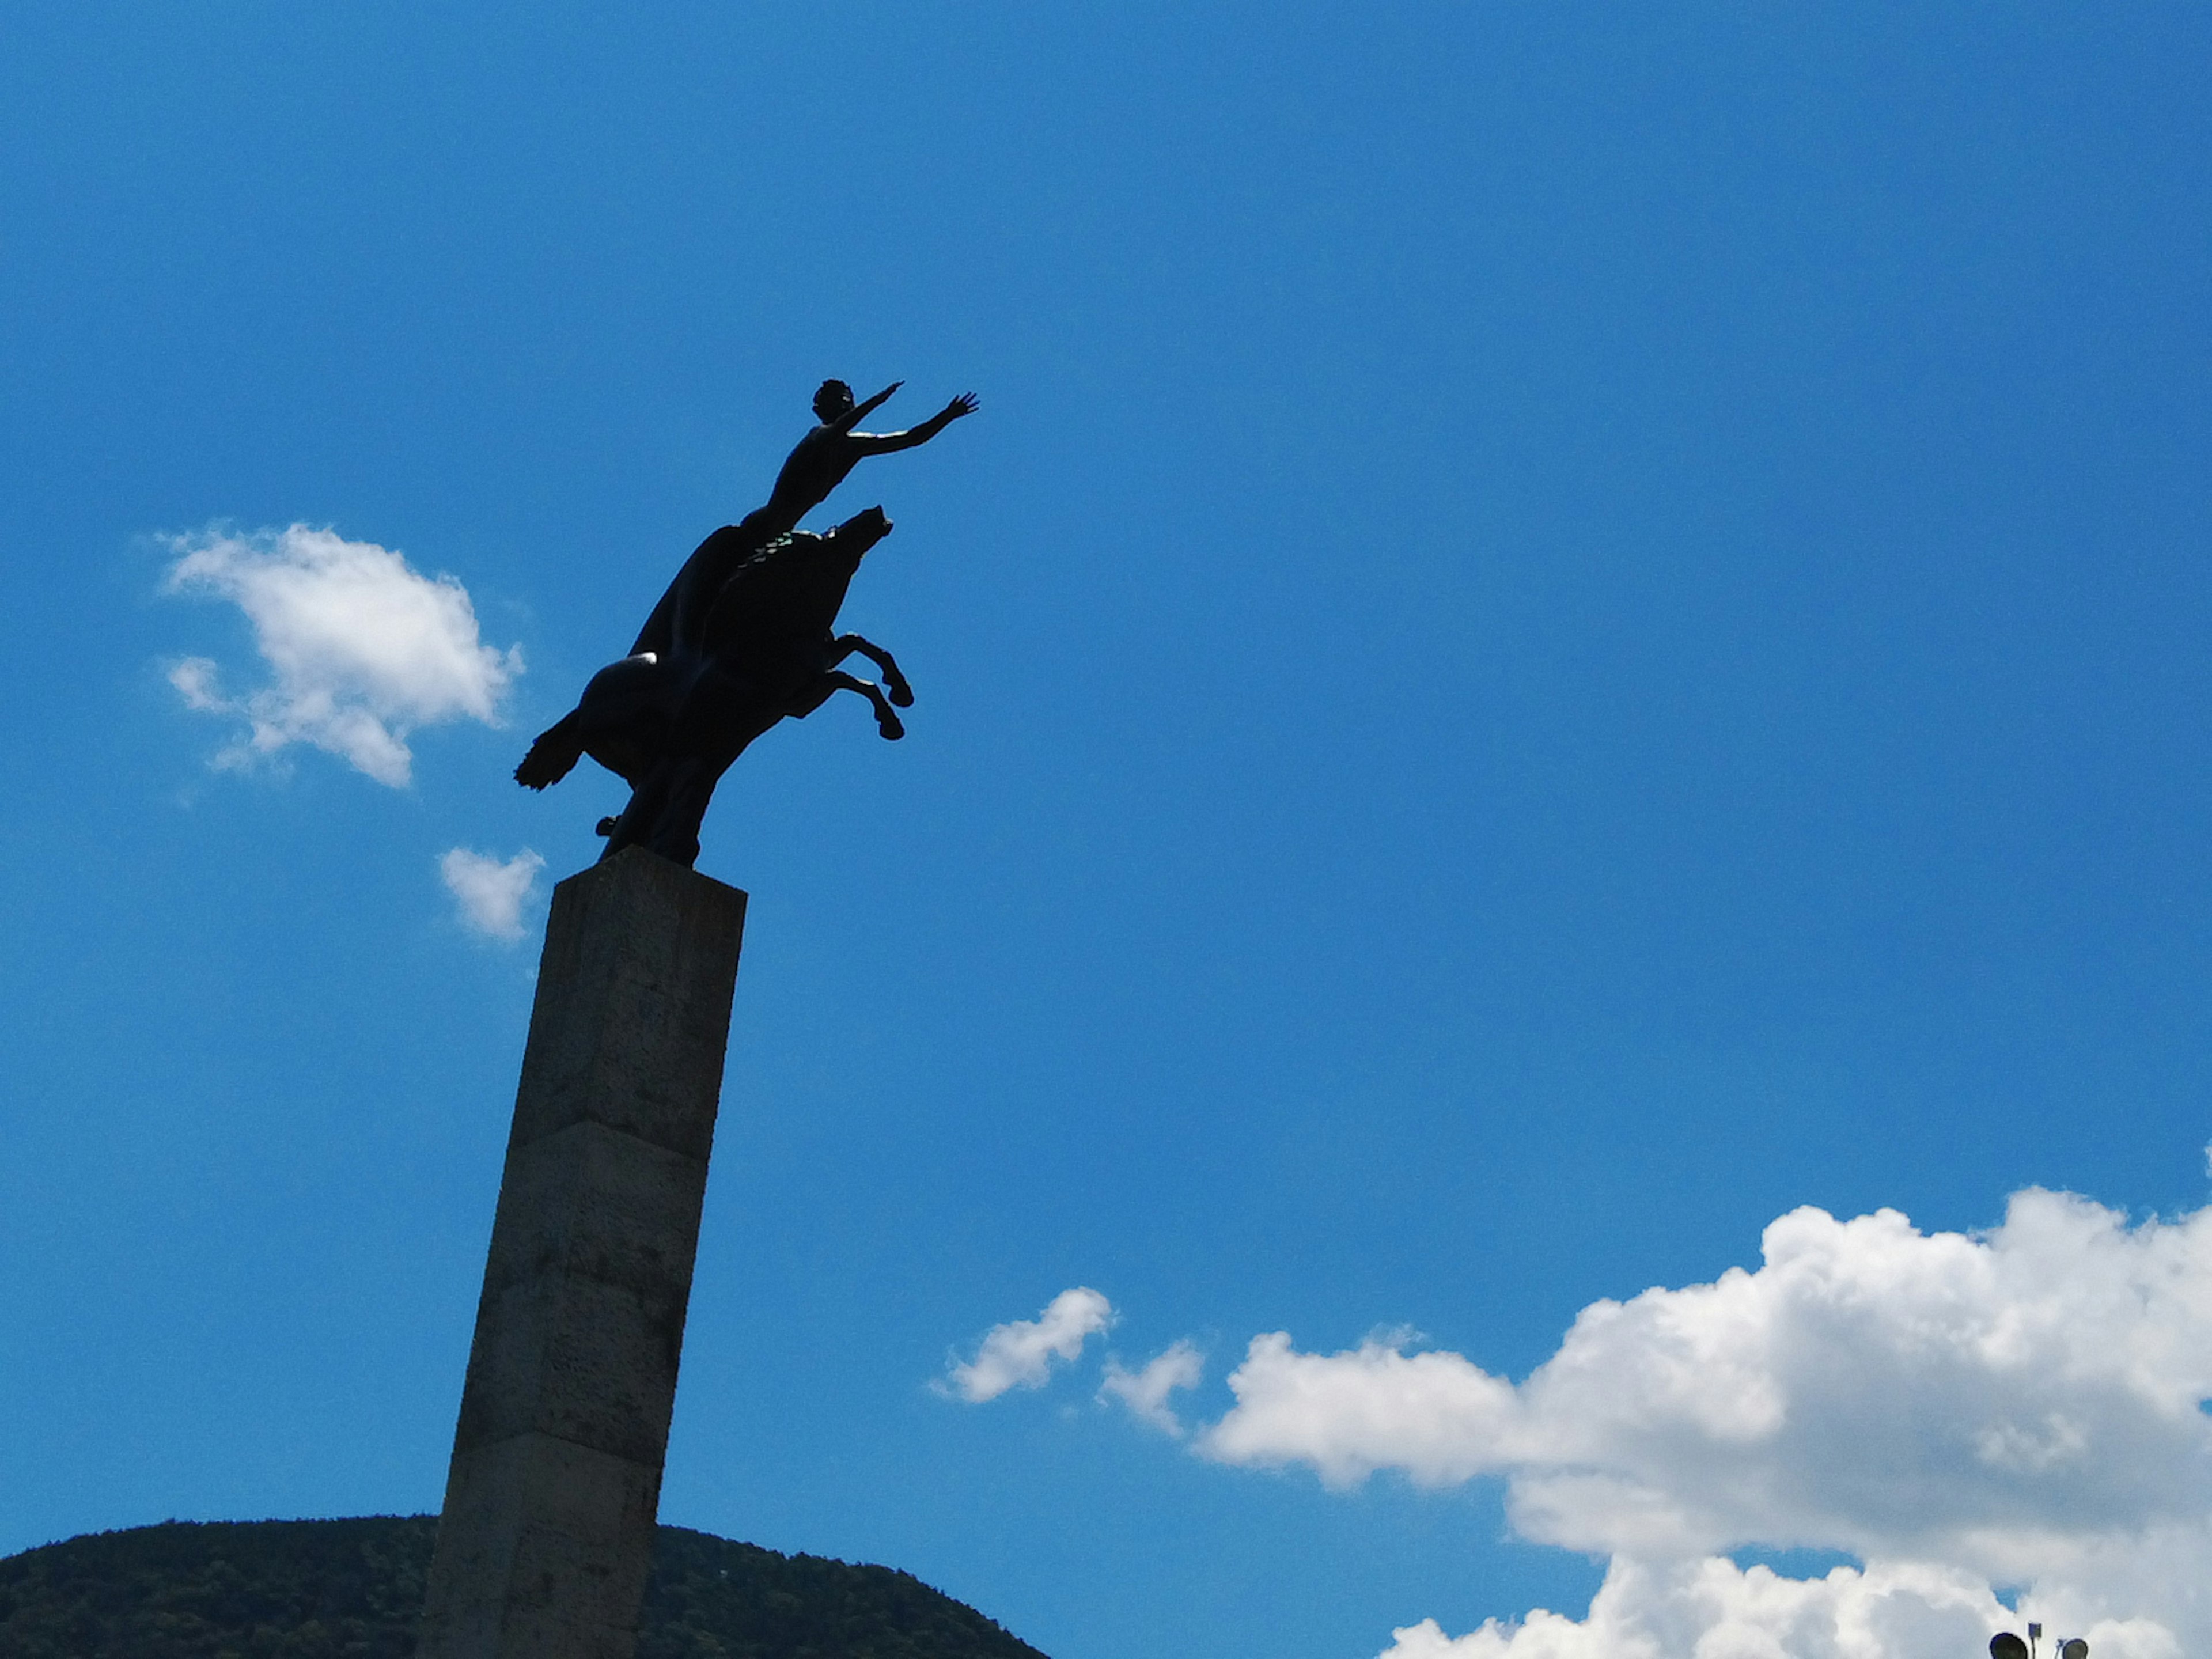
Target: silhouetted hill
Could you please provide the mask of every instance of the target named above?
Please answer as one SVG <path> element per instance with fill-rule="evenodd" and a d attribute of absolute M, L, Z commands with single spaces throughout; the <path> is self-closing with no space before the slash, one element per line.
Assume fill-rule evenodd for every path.
<path fill-rule="evenodd" d="M 79 1537 L 0 1560 L 0 1659 L 409 1659 L 436 1524 L 426 1516 L 240 1523 L 172 1523 Z M 776 1553 L 685 1529 L 661 1527 L 644 1615 L 638 1659 L 1044 1659 L 979 1613 L 892 1569 Z"/>

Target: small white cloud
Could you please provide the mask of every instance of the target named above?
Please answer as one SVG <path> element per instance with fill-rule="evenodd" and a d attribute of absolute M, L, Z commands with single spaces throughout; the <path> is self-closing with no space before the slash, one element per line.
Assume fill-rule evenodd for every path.
<path fill-rule="evenodd" d="M 1332 1488 L 1350 1488 L 1381 1468 L 1398 1468 L 1420 1486 L 1449 1486 L 1505 1466 L 1504 1449 L 1518 1413 L 1513 1387 L 1453 1352 L 1405 1353 L 1392 1341 L 1371 1338 L 1357 1349 L 1330 1355 L 1300 1353 L 1286 1332 L 1252 1338 L 1245 1360 L 1227 1378 L 1238 1404 L 1199 1442 L 1202 1454 L 1224 1462 L 1254 1464 L 1309 1463 Z"/>
<path fill-rule="evenodd" d="M 239 706 L 224 700 L 216 688 L 220 672 L 216 664 L 206 658 L 186 658 L 175 664 L 166 677 L 185 699 L 188 708 L 203 712 L 239 712 Z"/>
<path fill-rule="evenodd" d="M 271 672 L 271 684 L 234 699 L 219 691 L 219 666 L 207 658 L 187 658 L 169 669 L 168 680 L 193 710 L 243 718 L 247 729 L 215 758 L 219 768 L 243 768 L 301 741 L 337 756 L 379 782 L 398 788 L 410 782 L 412 757 L 405 738 L 416 728 L 466 718 L 497 726 L 500 699 L 523 666 L 520 646 L 502 653 L 482 643 L 469 594 L 452 576 L 424 577 L 397 552 L 371 543 L 346 541 L 330 530 L 295 526 L 240 536 L 213 531 L 169 539 L 179 556 L 167 574 L 167 592 L 213 596 L 237 603 L 252 625 L 258 650 Z"/>
<path fill-rule="evenodd" d="M 522 914 L 546 860 L 527 848 L 506 862 L 458 846 L 444 854 L 439 862 L 443 881 L 455 899 L 463 924 L 482 934 L 507 942 L 517 942 L 524 937 Z"/>
<path fill-rule="evenodd" d="M 1168 1401 L 1174 1390 L 1195 1387 L 1203 1375 L 1204 1358 L 1200 1351 L 1188 1340 L 1179 1340 L 1134 1373 L 1125 1369 L 1117 1358 L 1109 1356 L 1098 1399 L 1117 1401 L 1139 1419 L 1179 1438 L 1186 1431 Z"/>
<path fill-rule="evenodd" d="M 1060 1292 L 1035 1321 L 1014 1321 L 994 1327 L 986 1334 L 973 1362 L 951 1364 L 946 1378 L 936 1386 L 971 1403 L 987 1402 L 1015 1388 L 1037 1389 L 1047 1380 L 1054 1360 L 1072 1361 L 1079 1356 L 1088 1336 L 1109 1326 L 1115 1315 L 1108 1298 L 1094 1290 L 1079 1286 Z"/>

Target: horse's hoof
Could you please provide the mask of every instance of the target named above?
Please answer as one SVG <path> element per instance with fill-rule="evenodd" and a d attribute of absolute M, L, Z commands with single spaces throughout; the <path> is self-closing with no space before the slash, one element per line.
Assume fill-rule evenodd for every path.
<path fill-rule="evenodd" d="M 905 729 L 902 724 L 895 718 L 888 717 L 879 720 L 879 735 L 885 740 L 898 740 L 905 736 Z"/>
<path fill-rule="evenodd" d="M 886 689 L 888 700 L 894 705 L 900 708 L 912 707 L 915 700 L 913 691 L 906 683 L 900 681 L 890 684 Z"/>
<path fill-rule="evenodd" d="M 599 820 L 594 828 L 594 835 L 603 838 L 611 837 L 617 824 L 617 819 L 613 817 L 605 817 Z"/>

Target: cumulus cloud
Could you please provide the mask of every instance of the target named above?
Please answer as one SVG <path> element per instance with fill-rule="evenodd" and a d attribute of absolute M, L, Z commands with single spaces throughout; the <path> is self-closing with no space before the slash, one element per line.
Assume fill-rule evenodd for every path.
<path fill-rule="evenodd" d="M 1606 1588 L 1583 1622 L 1534 1614 L 1515 1631 L 1491 1626 L 1451 1646 L 1428 1625 L 1401 1632 L 1394 1656 L 1752 1653 L 1872 1659 L 1944 1650 L 1905 1631 L 1996 1628 L 1992 1583 L 2030 1586 L 2019 1616 L 2089 1636 L 2100 1659 L 2154 1659 L 2211 1641 L 2212 1494 L 2212 1210 L 2142 1224 L 2078 1197 L 2033 1190 L 2014 1195 L 2003 1224 L 1984 1235 L 1922 1234 L 1892 1210 L 1844 1222 L 1808 1207 L 1769 1226 L 1760 1268 L 1584 1309 L 1553 1357 L 1518 1385 L 1456 1355 L 1377 1339 L 1338 1353 L 1301 1353 L 1285 1333 L 1259 1335 L 1228 1381 L 1237 1405 L 1197 1438 L 1201 1455 L 1238 1465 L 1306 1465 L 1338 1487 L 1389 1469 L 1431 1486 L 1503 1476 L 1512 1526 L 1523 1537 L 1613 1558 Z M 1736 1568 L 1725 1555 L 1753 1546 L 1833 1549 L 1859 1559 L 1865 1569 L 1803 1582 Z M 1765 1637 L 1711 1638 L 1737 1625 Z"/>
<path fill-rule="evenodd" d="M 219 767 L 242 768 L 302 741 L 339 757 L 377 781 L 398 788 L 410 781 L 412 756 L 405 739 L 415 728 L 465 719 L 498 725 L 500 698 L 523 666 L 520 646 L 502 653 L 482 643 L 469 594 L 452 576 L 424 577 L 394 550 L 297 524 L 241 536 L 211 530 L 169 542 L 179 556 L 167 574 L 167 592 L 229 599 L 245 611 L 271 681 L 236 696 L 224 694 L 217 664 L 198 656 L 177 663 L 167 676 L 189 708 L 242 719 L 246 730 L 216 757 Z"/>
<path fill-rule="evenodd" d="M 1382 1659 L 1672 1659 L 1673 1656 L 1788 1659 L 1922 1659 L 1924 1655 L 1976 1659 L 1997 1628 L 2019 1629 L 2025 1620 L 2005 1609 L 1983 1580 L 1961 1570 L 1923 1564 L 1875 1564 L 1862 1571 L 1839 1566 L 1823 1577 L 1794 1580 L 1759 1565 L 1743 1569 L 1724 1558 L 1652 1565 L 1616 1556 L 1584 1620 L 1540 1610 L 1512 1623 L 1493 1620 L 1455 1641 L 1431 1619 L 1399 1631 Z M 2045 1626 L 2087 1638 L 2096 1659 L 2179 1659 L 2181 1650 L 2165 1629 L 2141 1620 Z"/>
<path fill-rule="evenodd" d="M 951 1363 L 940 1389 L 973 1404 L 993 1400 L 1013 1388 L 1039 1388 L 1047 1379 L 1054 1359 L 1066 1362 L 1078 1358 L 1089 1335 L 1106 1328 L 1115 1316 L 1108 1298 L 1094 1290 L 1079 1285 L 1060 1293 L 1036 1320 L 1019 1320 L 996 1326 L 986 1334 L 973 1361 Z"/>
<path fill-rule="evenodd" d="M 465 926 L 488 937 L 511 943 L 524 938 L 522 914 L 546 860 L 527 848 L 507 861 L 459 847 L 444 853 L 439 862 L 443 882 L 456 901 L 459 915 Z"/>
<path fill-rule="evenodd" d="M 1167 1401 L 1175 1389 L 1194 1388 L 1203 1376 L 1203 1356 L 1191 1341 L 1178 1340 L 1134 1372 L 1126 1370 L 1117 1358 L 1109 1357 L 1098 1399 L 1118 1401 L 1139 1419 L 1180 1438 L 1186 1430 Z"/>

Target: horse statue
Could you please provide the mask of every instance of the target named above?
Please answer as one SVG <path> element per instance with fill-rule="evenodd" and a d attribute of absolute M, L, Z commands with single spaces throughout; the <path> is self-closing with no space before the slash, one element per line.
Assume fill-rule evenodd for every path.
<path fill-rule="evenodd" d="M 790 453 L 763 507 L 709 536 L 684 563 L 624 658 L 592 678 L 576 708 L 538 737 L 514 775 L 522 786 L 540 792 L 562 779 L 586 754 L 631 784 L 633 798 L 621 816 L 599 822 L 608 855 L 637 845 L 690 867 L 697 860 L 702 821 L 719 779 L 752 741 L 784 718 L 804 718 L 842 689 L 868 697 L 883 738 L 899 739 L 905 731 L 894 709 L 912 704 L 912 690 L 889 653 L 859 635 L 835 634 L 836 617 L 860 560 L 893 526 L 879 508 L 871 508 L 819 535 L 796 527 L 865 458 L 918 447 L 978 407 L 973 394 L 962 394 L 909 430 L 878 434 L 858 431 L 858 422 L 890 398 L 902 382 L 858 403 L 843 380 L 823 381 L 812 403 L 817 422 Z M 840 665 L 855 653 L 869 658 L 884 676 L 881 687 L 843 672 Z"/>
<path fill-rule="evenodd" d="M 577 707 L 536 739 L 514 774 L 519 784 L 540 791 L 560 781 L 586 754 L 630 784 L 634 794 L 623 814 L 598 826 L 609 842 L 602 859 L 634 844 L 690 867 L 699 855 L 699 829 L 717 783 L 750 743 L 786 718 L 804 719 L 840 690 L 858 692 L 871 702 L 881 738 L 895 741 L 905 734 L 895 708 L 911 706 L 913 692 L 890 653 L 857 635 L 835 633 L 836 618 L 862 557 L 893 529 L 879 507 L 871 507 L 822 534 L 794 530 L 762 542 L 744 525 L 718 529 L 695 553 L 686 572 L 717 576 L 696 629 L 676 633 L 667 652 L 640 652 L 604 668 L 589 681 Z M 856 653 L 873 661 L 884 678 L 881 686 L 844 672 L 840 665 Z"/>

